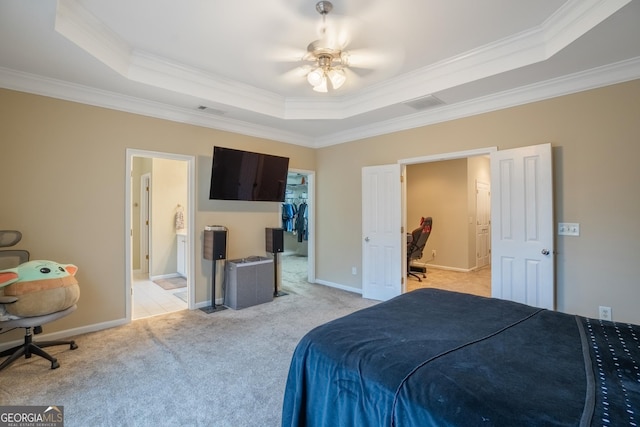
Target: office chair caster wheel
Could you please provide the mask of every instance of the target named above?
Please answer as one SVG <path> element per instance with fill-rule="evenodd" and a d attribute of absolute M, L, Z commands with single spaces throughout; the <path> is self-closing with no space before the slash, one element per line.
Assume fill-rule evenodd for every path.
<path fill-rule="evenodd" d="M 70 350 L 74 350 L 78 348 L 78 345 L 74 342 L 72 341 L 70 344 Z"/>
<path fill-rule="evenodd" d="M 54 359 L 51 363 L 51 369 L 56 369 L 60 367 L 60 365 L 56 359 Z"/>

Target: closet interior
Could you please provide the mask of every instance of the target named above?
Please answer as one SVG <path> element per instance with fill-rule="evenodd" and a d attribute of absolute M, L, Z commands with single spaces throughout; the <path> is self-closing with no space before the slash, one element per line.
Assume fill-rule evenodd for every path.
<path fill-rule="evenodd" d="M 287 179 L 287 184 L 285 196 L 285 200 L 282 206 L 282 227 L 284 230 L 284 255 L 293 255 L 304 257 L 308 256 L 308 207 L 307 203 L 308 193 L 307 178 L 304 174 L 296 173 L 289 173 Z"/>

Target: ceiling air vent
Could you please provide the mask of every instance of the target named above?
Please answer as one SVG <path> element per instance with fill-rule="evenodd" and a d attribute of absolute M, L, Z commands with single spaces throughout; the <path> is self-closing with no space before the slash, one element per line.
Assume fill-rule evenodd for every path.
<path fill-rule="evenodd" d="M 222 116 L 223 115 L 226 113 L 225 111 L 212 108 L 202 105 L 201 105 L 196 108 L 200 111 L 205 112 L 209 114 Z"/>
<path fill-rule="evenodd" d="M 428 95 L 423 97 L 414 99 L 403 103 L 407 106 L 420 111 L 436 107 L 445 104 L 442 100 L 432 95 Z"/>

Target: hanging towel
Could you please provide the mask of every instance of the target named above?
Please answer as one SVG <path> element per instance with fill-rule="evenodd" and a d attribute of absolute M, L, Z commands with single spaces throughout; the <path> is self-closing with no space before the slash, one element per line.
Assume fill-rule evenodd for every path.
<path fill-rule="evenodd" d="M 179 231 L 184 229 L 184 214 L 183 210 L 180 206 L 177 212 L 176 211 L 175 220 L 175 227 L 176 231 Z"/>

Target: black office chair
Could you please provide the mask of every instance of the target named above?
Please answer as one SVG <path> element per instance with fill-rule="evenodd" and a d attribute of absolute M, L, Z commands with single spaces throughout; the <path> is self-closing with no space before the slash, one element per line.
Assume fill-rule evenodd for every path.
<path fill-rule="evenodd" d="M 411 271 L 410 263 L 413 260 L 421 259 L 423 255 L 423 251 L 431 232 L 433 221 L 431 217 L 422 217 L 420 221 L 420 227 L 416 228 L 411 234 L 408 234 L 407 245 L 407 274 L 416 278 L 421 282 L 422 281 L 419 275 Z M 424 267 L 423 278 L 426 278 L 426 267 Z"/>
<path fill-rule="evenodd" d="M 24 343 L 0 352 L 0 357 L 7 357 L 0 365 L 0 371 L 22 356 L 29 359 L 33 354 L 43 357 L 51 362 L 51 369 L 55 369 L 60 366 L 56 358 L 41 349 L 48 346 L 69 345 L 72 351 L 78 347 L 74 341 L 59 340 L 57 341 L 33 342 L 33 334 L 38 334 L 42 332 L 42 325 L 66 316 L 76 310 L 77 306 L 73 305 L 65 310 L 33 317 L 25 317 L 14 319 L 0 320 L 0 334 L 16 328 L 25 328 Z M 25 250 L 0 250 L 0 270 L 12 268 L 29 261 L 29 252 Z M 0 247 L 11 247 L 18 243 L 23 236 L 19 231 L 11 230 L 0 230 Z M 0 303 L 10 304 L 18 299 L 12 296 L 5 296 L 0 288 Z"/>

